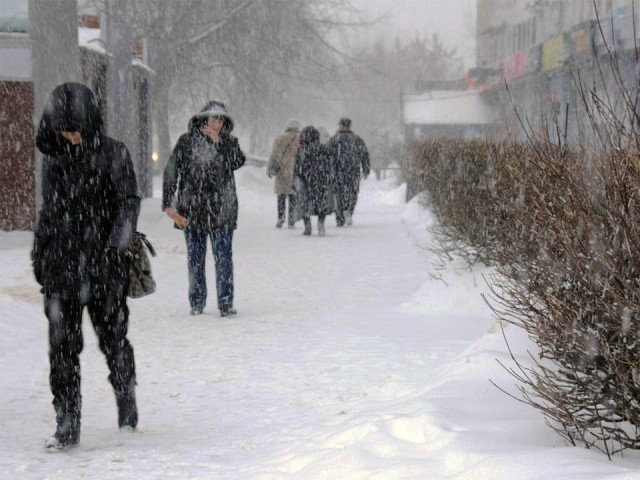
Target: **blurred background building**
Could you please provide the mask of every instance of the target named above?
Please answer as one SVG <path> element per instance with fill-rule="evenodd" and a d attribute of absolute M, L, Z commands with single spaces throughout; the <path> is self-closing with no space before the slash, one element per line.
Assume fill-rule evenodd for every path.
<path fill-rule="evenodd" d="M 116 51 L 105 30 L 114 18 L 78 10 L 76 0 L 0 0 L 0 230 L 33 230 L 40 199 L 40 184 L 41 158 L 34 145 L 35 129 L 47 95 L 56 85 L 68 81 L 79 81 L 89 86 L 96 96 L 105 122 L 107 134 L 124 141 L 130 150 L 137 176 L 141 196 L 147 197 L 152 195 L 151 124 L 151 113 L 153 73 L 145 64 L 144 42 L 138 39 L 129 41 L 123 56 Z M 122 57 L 130 69 L 129 84 L 120 81 L 128 76 L 123 74 Z M 116 101 L 124 95 L 126 103 Z M 121 118 L 127 119 L 123 128 Z"/>

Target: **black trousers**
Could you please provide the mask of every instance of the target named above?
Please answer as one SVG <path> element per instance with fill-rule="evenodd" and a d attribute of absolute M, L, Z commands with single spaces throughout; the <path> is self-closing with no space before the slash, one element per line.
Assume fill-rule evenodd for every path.
<path fill-rule="evenodd" d="M 288 225 L 293 226 L 295 222 L 294 219 L 295 199 L 295 195 L 291 194 L 288 195 L 284 194 L 277 194 L 277 205 L 278 221 L 284 222 L 285 218 L 286 200 L 288 196 L 289 203 L 288 218 Z"/>
<path fill-rule="evenodd" d="M 311 215 L 306 215 L 301 218 L 303 218 L 304 226 L 304 230 L 307 232 L 311 232 L 312 228 L 311 217 Z M 326 216 L 325 214 L 321 214 L 319 215 L 318 216 L 318 225 L 323 224 L 325 220 Z"/>
<path fill-rule="evenodd" d="M 67 413 L 79 421 L 81 408 L 80 377 L 80 366 L 79 355 L 83 348 L 82 323 L 82 314 L 85 306 L 77 299 L 69 299 L 54 295 L 46 295 L 44 302 L 45 313 L 49 321 L 50 386 L 53 396 L 53 404 L 58 417 Z M 129 311 L 126 302 L 126 295 L 120 291 L 117 295 L 109 294 L 90 300 L 86 306 L 99 342 L 99 347 L 106 357 L 108 367 L 110 372 L 109 379 L 116 394 L 125 392 L 135 386 L 135 366 L 133 349 L 127 337 Z"/>
<path fill-rule="evenodd" d="M 357 203 L 360 184 L 360 177 L 348 177 L 350 178 L 345 178 L 338 182 L 338 186 L 336 212 L 336 221 L 338 225 L 343 225 L 345 221 L 345 212 L 349 212 L 350 215 L 353 215 Z"/>

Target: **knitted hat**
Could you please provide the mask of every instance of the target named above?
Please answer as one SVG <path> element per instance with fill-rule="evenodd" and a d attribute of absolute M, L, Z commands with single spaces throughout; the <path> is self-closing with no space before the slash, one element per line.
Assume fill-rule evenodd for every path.
<path fill-rule="evenodd" d="M 343 127 L 350 128 L 351 124 L 351 120 L 348 118 L 344 117 L 339 120 L 338 125 Z"/>
<path fill-rule="evenodd" d="M 291 118 L 287 120 L 285 127 L 285 131 L 288 130 L 293 130 L 298 131 L 300 128 L 300 123 L 298 119 L 294 118 Z"/>

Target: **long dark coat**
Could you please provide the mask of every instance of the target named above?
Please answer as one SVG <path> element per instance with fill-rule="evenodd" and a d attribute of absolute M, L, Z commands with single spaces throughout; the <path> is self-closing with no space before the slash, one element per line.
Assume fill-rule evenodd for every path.
<path fill-rule="evenodd" d="M 189 222 L 186 230 L 208 233 L 219 230 L 237 228 L 238 206 L 234 171 L 244 165 L 246 158 L 239 145 L 237 138 L 230 134 L 233 123 L 225 122 L 220 141 L 217 145 L 198 128 L 198 117 L 194 116 L 189 123 L 189 131 L 180 137 L 165 168 L 163 178 L 163 187 L 162 210 L 174 206 L 178 213 L 187 218 Z"/>
<path fill-rule="evenodd" d="M 312 126 L 303 128 L 300 134 L 300 147 L 296 155 L 296 160 L 294 172 L 294 185 L 297 191 L 299 217 L 314 215 L 330 215 L 334 209 L 333 191 L 335 175 L 333 161 L 328 148 L 319 142 L 319 131 Z"/>
<path fill-rule="evenodd" d="M 338 177 L 338 181 L 345 184 L 352 184 L 360 180 L 361 175 L 368 176 L 370 172 L 370 164 L 369 153 L 363 140 L 358 135 L 350 131 L 339 131 L 329 140 L 328 145 L 335 160 Z"/>
<path fill-rule="evenodd" d="M 140 205 L 135 174 L 129 152 L 124 144 L 102 134 L 102 122 L 94 96 L 86 86 L 76 83 L 67 83 L 57 88 L 51 93 L 37 131 L 36 146 L 44 154 L 43 165 L 42 190 L 43 201 L 35 233 L 32 255 L 34 271 L 45 294 L 55 294 L 87 300 L 93 295 L 109 290 L 116 286 L 122 287 L 127 281 L 124 253 L 129 246 L 136 228 Z M 61 137 L 62 130 L 81 132 L 83 140 L 81 145 L 72 145 Z M 115 256 L 105 255 L 108 249 L 120 254 Z M 124 265 L 113 265 L 115 260 L 121 261 Z"/>

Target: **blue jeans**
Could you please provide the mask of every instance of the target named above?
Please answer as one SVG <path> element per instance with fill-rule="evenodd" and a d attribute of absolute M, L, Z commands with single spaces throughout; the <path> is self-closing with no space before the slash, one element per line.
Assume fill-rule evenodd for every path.
<path fill-rule="evenodd" d="M 205 233 L 185 231 L 185 236 L 188 258 L 189 298 L 191 308 L 204 308 L 206 304 L 207 292 L 205 264 L 207 245 L 207 239 L 211 240 L 216 272 L 216 284 L 218 299 L 218 308 L 221 309 L 225 306 L 232 306 L 234 293 L 232 249 L 233 230 L 223 230 L 210 233 Z"/>

